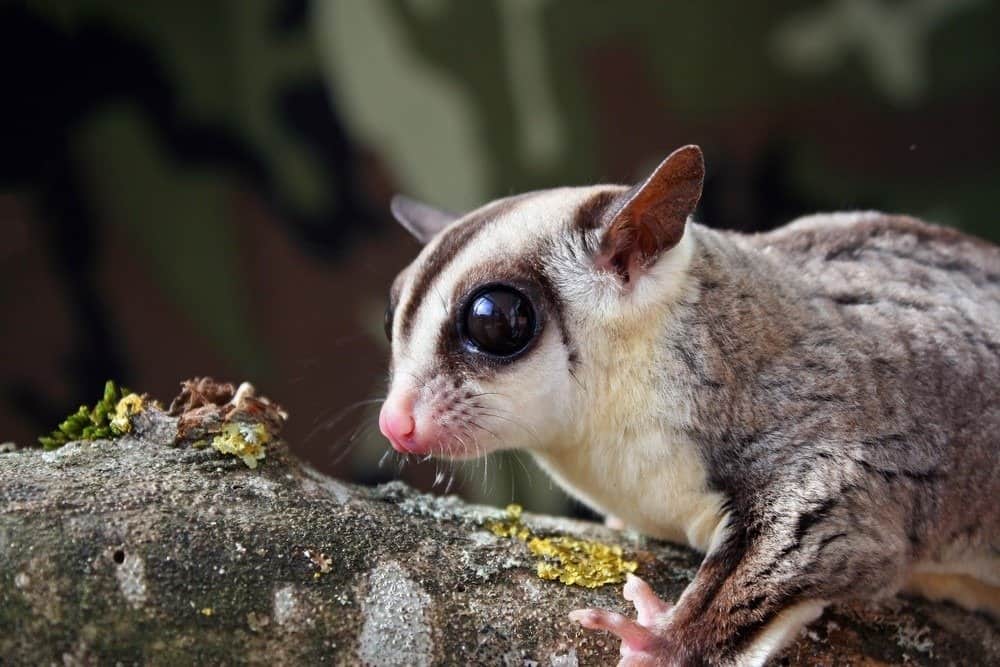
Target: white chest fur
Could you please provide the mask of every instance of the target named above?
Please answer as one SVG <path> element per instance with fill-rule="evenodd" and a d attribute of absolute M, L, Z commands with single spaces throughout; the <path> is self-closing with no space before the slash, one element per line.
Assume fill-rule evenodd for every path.
<path fill-rule="evenodd" d="M 655 431 L 633 437 L 626 443 L 620 435 L 602 442 L 576 443 L 576 447 L 565 447 L 535 454 L 542 466 L 569 492 L 598 511 L 618 517 L 628 526 L 648 535 L 690 545 L 703 552 L 708 551 L 723 519 L 721 495 L 708 489 L 704 467 L 691 443 Z"/>
<path fill-rule="evenodd" d="M 676 382 L 690 371 L 663 346 L 664 340 L 682 340 L 686 334 L 675 306 L 686 292 L 692 300 L 698 293 L 687 271 L 696 243 L 693 233 L 685 233 L 681 241 L 638 282 L 630 293 L 610 288 L 587 273 L 573 274 L 571 261 L 552 270 L 561 280 L 559 287 L 571 306 L 571 326 L 578 341 L 587 341 L 569 390 L 576 392 L 568 403 L 571 416 L 561 422 L 564 429 L 550 446 L 534 452 L 541 465 L 570 493 L 601 512 L 612 515 L 641 532 L 708 551 L 722 521 L 723 496 L 708 489 L 706 470 L 696 449 L 679 428 L 690 424 L 690 397 L 683 384 Z"/>

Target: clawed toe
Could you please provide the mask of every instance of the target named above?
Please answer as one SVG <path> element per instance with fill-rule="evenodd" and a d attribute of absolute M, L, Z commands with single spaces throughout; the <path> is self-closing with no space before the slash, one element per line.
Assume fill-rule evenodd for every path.
<path fill-rule="evenodd" d="M 649 627 L 654 623 L 656 618 L 665 615 L 671 608 L 671 604 L 660 599 L 645 581 L 634 575 L 628 573 L 623 590 L 624 598 L 632 602 L 637 611 L 638 621 L 641 625 Z"/>
<path fill-rule="evenodd" d="M 661 600 L 643 580 L 633 575 L 628 575 L 623 592 L 625 598 L 633 603 L 637 611 L 638 620 L 633 620 L 618 613 L 599 609 L 584 609 L 571 612 L 570 619 L 589 629 L 610 631 L 622 640 L 622 655 L 627 656 L 645 652 L 660 642 L 656 632 L 656 621 L 670 610 L 671 605 Z"/>
<path fill-rule="evenodd" d="M 623 646 L 635 651 L 642 651 L 653 645 L 656 641 L 656 636 L 646 628 L 640 625 L 635 621 L 615 612 L 598 609 L 583 609 L 574 611 L 569 614 L 570 619 L 589 629 L 610 631 L 621 639 Z"/>

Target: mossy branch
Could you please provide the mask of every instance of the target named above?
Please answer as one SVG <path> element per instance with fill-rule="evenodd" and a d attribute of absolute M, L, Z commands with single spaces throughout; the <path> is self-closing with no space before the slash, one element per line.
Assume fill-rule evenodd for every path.
<path fill-rule="evenodd" d="M 118 387 L 113 380 L 107 380 L 102 397 L 91 409 L 82 404 L 76 412 L 70 415 L 48 436 L 42 436 L 37 439 L 44 449 L 49 450 L 56 449 L 71 441 L 106 439 L 122 434 L 111 424 L 116 406 L 123 397 L 130 394 L 129 390 Z"/>
<path fill-rule="evenodd" d="M 575 553 L 546 549 L 599 542 L 610 546 L 596 554 L 644 577 L 663 598 L 676 599 L 690 581 L 701 559 L 697 554 L 633 534 L 551 517 L 510 515 L 446 498 L 419 495 L 397 483 L 373 489 L 348 486 L 301 468 L 278 441 L 268 446 L 267 463 L 252 470 L 235 458 L 188 444 L 193 439 L 210 439 L 228 424 L 269 424 L 269 434 L 284 422 L 285 413 L 244 384 L 237 388 L 204 379 L 189 381 L 170 411 L 148 408 L 130 413 L 128 434 L 111 441 L 70 443 L 52 452 L 21 450 L 0 457 L 0 664 L 327 664 L 418 665 L 485 664 L 606 665 L 618 660 L 618 642 L 600 633 L 585 632 L 566 617 L 573 608 L 601 607 L 632 614 L 618 584 L 581 587 L 538 567 L 537 556 L 562 562 L 565 555 L 580 575 Z M 917 600 L 891 599 L 880 605 L 838 605 L 832 607 L 785 651 L 779 664 L 1000 664 L 995 622 L 954 607 Z M 56 447 L 71 434 L 100 433 L 135 400 L 109 382 L 100 405 L 72 416 L 52 438 Z M 587 566 L 587 580 L 602 574 Z"/>

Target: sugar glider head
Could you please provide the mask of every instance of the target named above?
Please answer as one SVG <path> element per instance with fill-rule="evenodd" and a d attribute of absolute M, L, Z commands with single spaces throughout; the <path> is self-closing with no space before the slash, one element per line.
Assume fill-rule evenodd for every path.
<path fill-rule="evenodd" d="M 581 380 L 594 365 L 588 355 L 608 354 L 623 329 L 647 318 L 667 297 L 686 266 L 691 244 L 684 242 L 686 223 L 698 203 L 704 176 L 702 152 L 694 145 L 674 151 L 640 185 L 553 189 L 501 199 L 462 216 L 454 216 L 401 196 L 392 200 L 392 215 L 425 246 L 416 259 L 399 274 L 391 288 L 384 326 L 392 347 L 390 388 L 379 419 L 381 431 L 398 452 L 465 459 L 508 448 L 543 449 L 571 434 L 584 390 Z"/>

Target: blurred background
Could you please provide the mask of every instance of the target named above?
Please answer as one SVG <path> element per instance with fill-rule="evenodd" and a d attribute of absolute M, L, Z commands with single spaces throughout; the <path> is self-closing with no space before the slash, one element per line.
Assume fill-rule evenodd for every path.
<path fill-rule="evenodd" d="M 705 150 L 709 174 L 698 218 L 713 226 L 750 231 L 769 229 L 805 212 L 862 207 L 909 213 L 1000 240 L 1000 39 L 1000 3 L 983 0 L 786 0 L 767 3 L 545 0 L 143 0 L 0 2 L 0 351 L 0 438 L 28 446 L 82 402 L 93 403 L 109 377 L 168 401 L 183 378 L 199 375 L 252 382 L 291 411 L 286 436 L 294 450 L 321 470 L 365 484 L 399 478 L 428 490 L 434 485 L 436 464 L 398 466 L 374 426 L 378 406 L 351 405 L 384 392 L 387 354 L 381 319 L 390 280 L 419 249 L 388 217 L 388 198 L 398 190 L 457 211 L 518 191 L 568 184 L 634 181 L 676 146 L 698 142 Z M 505 455 L 458 470 L 450 492 L 497 504 L 516 500 L 538 511 L 579 512 L 528 460 Z"/>

